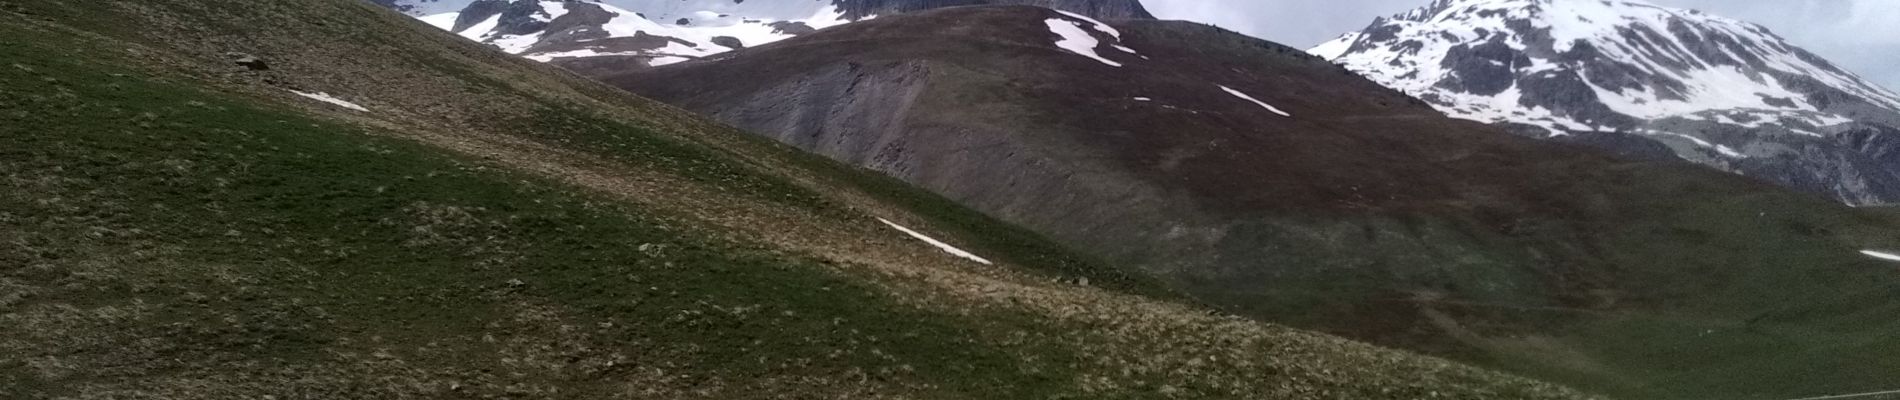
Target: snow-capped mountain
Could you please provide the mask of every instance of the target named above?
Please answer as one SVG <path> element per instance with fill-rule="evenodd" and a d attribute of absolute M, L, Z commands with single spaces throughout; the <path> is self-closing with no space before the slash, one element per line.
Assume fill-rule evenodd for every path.
<path fill-rule="evenodd" d="M 1900 202 L 1900 125 L 1900 96 L 1791 44 L 1761 26 L 1691 10 L 1662 7 L 1636 0 L 1435 0 L 1431 5 L 1387 18 L 1309 50 L 1376 81 L 1425 100 L 1451 116 L 1516 126 L 1518 132 L 1609 147 L 1624 153 L 1673 156 L 1839 198 L 1851 204 Z"/>
<path fill-rule="evenodd" d="M 391 0 L 384 4 L 435 26 L 474 40 L 495 45 L 504 51 L 544 62 L 560 59 L 606 57 L 649 65 L 663 65 L 787 38 L 798 34 L 850 21 L 838 7 L 825 0 L 757 1 L 603 0 L 569 1 L 517 0 Z"/>
<path fill-rule="evenodd" d="M 649 66 L 665 65 L 785 39 L 822 28 L 883 15 L 952 6 L 980 4 L 1026 4 L 1065 9 L 1106 18 L 1153 18 L 1136 0 L 650 0 L 371 0 L 472 40 L 492 44 L 508 52 L 540 61 L 634 63 Z"/>

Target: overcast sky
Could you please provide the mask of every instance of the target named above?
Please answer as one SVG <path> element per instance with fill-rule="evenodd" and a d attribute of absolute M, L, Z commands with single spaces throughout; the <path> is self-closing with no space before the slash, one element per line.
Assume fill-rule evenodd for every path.
<path fill-rule="evenodd" d="M 1762 24 L 1792 42 L 1890 89 L 1900 90 L 1900 0 L 1647 0 L 1660 5 L 1697 9 L 1716 14 Z M 1212 24 L 1281 43 L 1304 48 L 1332 38 L 1341 33 L 1365 28 L 1374 17 L 1394 14 L 1429 4 L 1432 0 L 1142 0 L 1145 5 L 1160 18 L 1190 20 Z"/>

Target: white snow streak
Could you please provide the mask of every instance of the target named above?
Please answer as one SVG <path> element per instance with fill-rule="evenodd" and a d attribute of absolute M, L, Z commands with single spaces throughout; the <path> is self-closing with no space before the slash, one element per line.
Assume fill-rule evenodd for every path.
<path fill-rule="evenodd" d="M 1129 54 L 1138 56 L 1144 59 L 1151 59 L 1146 56 L 1141 54 L 1134 49 L 1120 44 L 1112 45 L 1111 46 L 1116 49 Z"/>
<path fill-rule="evenodd" d="M 936 247 L 949 254 L 983 264 L 992 266 L 992 262 L 976 255 L 922 234 L 884 219 L 878 218 L 879 221 L 916 239 L 923 241 Z"/>
<path fill-rule="evenodd" d="M 1219 88 L 1234 96 L 1254 103 L 1274 113 L 1287 117 L 1291 117 L 1292 115 L 1260 100 L 1232 88 L 1223 85 Z"/>
<path fill-rule="evenodd" d="M 326 93 L 319 92 L 315 93 L 310 93 L 293 90 L 289 91 L 300 96 L 339 106 L 361 112 L 368 112 L 369 110 L 361 106 L 332 96 Z"/>
<path fill-rule="evenodd" d="M 1864 250 L 1860 252 L 1864 255 L 1875 258 L 1891 261 L 1895 261 L 1900 262 L 1900 254 L 1896 254 L 1878 251 L 1868 250 Z"/>

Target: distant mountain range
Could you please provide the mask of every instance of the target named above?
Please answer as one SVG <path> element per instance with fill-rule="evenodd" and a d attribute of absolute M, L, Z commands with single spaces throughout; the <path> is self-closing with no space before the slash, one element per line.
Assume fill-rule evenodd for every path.
<path fill-rule="evenodd" d="M 1679 158 L 1759 178 L 1859 205 L 1900 202 L 1900 100 L 1900 96 L 1790 43 L 1761 26 L 1691 10 L 1669 8 L 1632 0 L 1439 0 L 1428 6 L 1384 19 L 1309 50 L 1384 84 L 1425 100 L 1451 116 L 1515 126 L 1518 133 L 1588 144 L 1639 157 Z"/>
<path fill-rule="evenodd" d="M 1154 18 L 1137 0 L 797 0 L 783 1 L 665 0 L 371 0 L 470 39 L 494 45 L 507 52 L 541 61 L 565 64 L 664 65 L 785 39 L 829 26 L 886 15 L 946 7 L 991 4 L 1021 4 L 1067 9 L 1102 18 Z"/>

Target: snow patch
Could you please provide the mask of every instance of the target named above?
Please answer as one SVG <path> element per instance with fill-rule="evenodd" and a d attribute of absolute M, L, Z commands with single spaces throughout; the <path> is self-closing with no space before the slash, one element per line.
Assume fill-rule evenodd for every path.
<path fill-rule="evenodd" d="M 601 52 L 590 49 L 582 49 L 569 51 L 537 53 L 525 57 L 540 62 L 548 62 L 558 58 L 579 58 L 609 56 L 640 56 L 646 54 L 639 52 Z"/>
<path fill-rule="evenodd" d="M 456 33 L 472 40 L 481 41 L 490 36 L 489 34 L 499 26 L 500 15 L 496 15 Z"/>
<path fill-rule="evenodd" d="M 559 18 L 567 13 L 566 3 L 562 1 L 546 1 L 544 0 L 539 2 L 546 15 L 536 15 L 533 17 L 544 22 L 549 22 L 555 19 Z"/>
<path fill-rule="evenodd" d="M 1311 48 L 1306 52 L 1327 60 L 1332 60 L 1344 56 L 1359 39 L 1363 34 L 1356 32 L 1349 32 L 1339 37 Z"/>
<path fill-rule="evenodd" d="M 339 106 L 361 112 L 368 112 L 368 109 L 359 105 L 334 97 L 326 93 L 320 92 L 313 93 L 290 90 L 289 91 L 300 96 Z"/>
<path fill-rule="evenodd" d="M 1086 31 L 1082 29 L 1081 25 L 1075 22 L 1059 18 L 1052 18 L 1045 21 L 1050 31 L 1059 37 L 1055 45 L 1070 52 L 1090 58 L 1107 65 L 1120 68 L 1123 64 L 1110 60 L 1099 55 L 1095 50 L 1100 45 L 1100 41 Z"/>
<path fill-rule="evenodd" d="M 1121 38 L 1121 33 L 1117 30 L 1106 24 L 1098 20 L 1079 14 L 1067 11 L 1059 10 L 1055 11 L 1069 17 L 1085 21 L 1091 24 L 1093 29 L 1105 33 L 1109 35 L 1119 42 Z"/>
<path fill-rule="evenodd" d="M 986 265 L 992 265 L 992 262 L 976 255 L 935 239 L 887 220 L 878 217 L 879 221 L 914 238 L 925 242 L 938 248 L 943 251 L 952 255 Z"/>
<path fill-rule="evenodd" d="M 651 66 L 660 66 L 674 64 L 691 60 L 691 59 L 685 57 L 669 56 L 662 56 L 650 59 L 648 63 Z"/>
<path fill-rule="evenodd" d="M 443 30 L 451 30 L 459 16 L 459 12 L 451 12 L 446 13 L 418 16 L 416 18 L 430 25 Z"/>
<path fill-rule="evenodd" d="M 1647 135 L 1659 135 L 1677 137 L 1688 141 L 1700 147 L 1712 150 L 1723 156 L 1733 158 L 1750 158 L 1747 155 L 1725 145 L 1716 144 L 1700 138 L 1682 133 L 1666 132 L 1650 130 L 1638 130 L 1635 132 Z"/>
<path fill-rule="evenodd" d="M 1900 254 L 1891 253 L 1871 250 L 1862 250 L 1861 254 L 1871 257 L 1884 260 L 1900 262 Z"/>
<path fill-rule="evenodd" d="M 1290 117 L 1292 115 L 1273 106 L 1255 98 L 1237 90 L 1223 85 L 1220 86 L 1220 88 L 1231 95 L 1254 103 L 1276 114 L 1286 117 Z"/>

